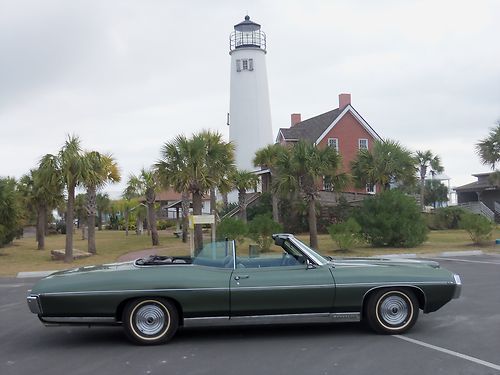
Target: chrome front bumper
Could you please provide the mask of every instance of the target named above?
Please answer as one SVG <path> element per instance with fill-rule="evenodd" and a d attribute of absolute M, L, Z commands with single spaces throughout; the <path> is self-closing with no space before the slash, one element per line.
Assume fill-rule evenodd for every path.
<path fill-rule="evenodd" d="M 41 310 L 40 300 L 38 295 L 28 295 L 27 300 L 28 306 L 31 312 L 35 314 L 42 314 L 42 308 Z"/>
<path fill-rule="evenodd" d="M 456 299 L 460 297 L 462 288 L 462 284 L 460 276 L 458 274 L 454 274 L 453 277 L 454 277 L 455 285 L 455 291 L 453 297 L 453 299 Z"/>

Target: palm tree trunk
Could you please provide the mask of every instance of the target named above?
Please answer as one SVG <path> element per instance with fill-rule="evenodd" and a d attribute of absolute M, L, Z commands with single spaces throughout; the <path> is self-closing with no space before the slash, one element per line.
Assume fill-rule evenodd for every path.
<path fill-rule="evenodd" d="M 195 257 L 202 250 L 203 246 L 203 240 L 202 225 L 197 223 L 194 227 L 194 245 Z M 193 192 L 192 198 L 193 202 L 193 215 L 202 215 L 202 194 L 199 192 Z"/>
<path fill-rule="evenodd" d="M 425 186 L 425 178 L 426 170 L 425 170 L 422 168 L 421 167 L 420 174 L 420 200 L 421 210 L 424 211 L 425 203 L 424 205 Z"/>
<path fill-rule="evenodd" d="M 182 192 L 182 241 L 183 243 L 187 243 L 188 237 L 188 228 L 189 204 L 190 204 L 189 199 L 189 193 L 187 192 Z"/>
<path fill-rule="evenodd" d="M 88 252 L 92 254 L 96 254 L 95 229 L 96 205 L 96 187 L 89 187 L 87 190 L 87 210 L 88 216 L 87 220 L 88 230 Z"/>
<path fill-rule="evenodd" d="M 154 207 L 154 203 L 149 203 L 148 201 L 148 205 L 149 223 L 151 231 L 152 245 L 154 246 L 158 246 L 159 244 L 159 238 L 158 234 L 156 216 L 156 212 Z"/>
<path fill-rule="evenodd" d="M 97 213 L 98 220 L 97 221 L 98 227 L 98 231 L 101 231 L 102 229 L 102 211 L 100 210 L 98 210 Z"/>
<path fill-rule="evenodd" d="M 127 237 L 129 233 L 129 209 L 127 208 L 124 213 L 125 227 L 125 233 Z"/>
<path fill-rule="evenodd" d="M 223 205 L 224 212 L 227 212 L 228 206 L 228 193 L 222 193 L 222 197 Z"/>
<path fill-rule="evenodd" d="M 271 193 L 272 205 L 272 212 L 273 220 L 278 223 L 280 223 L 279 213 L 278 208 L 278 196 L 275 194 L 277 193 Z"/>
<path fill-rule="evenodd" d="M 36 231 L 37 249 L 40 250 L 44 250 L 45 248 L 45 232 L 46 212 L 46 208 L 42 205 L 41 204 L 38 208 L 37 213 L 37 224 Z"/>
<path fill-rule="evenodd" d="M 154 205 L 155 201 L 155 195 L 154 191 L 148 189 L 146 192 L 146 198 L 148 210 L 148 225 L 150 229 L 151 233 L 152 245 L 157 247 L 159 244 L 159 239 L 158 235 L 157 224 L 156 213 Z"/>
<path fill-rule="evenodd" d="M 318 241 L 317 226 L 316 209 L 314 196 L 309 198 L 308 207 L 308 217 L 310 237 L 310 246 L 314 249 L 318 249 Z"/>
<path fill-rule="evenodd" d="M 73 229 L 74 223 L 73 225 L 74 215 L 74 203 L 75 185 L 68 185 L 68 196 L 66 218 L 66 230 L 65 253 L 65 257 L 64 262 L 69 263 L 73 261 Z"/>
<path fill-rule="evenodd" d="M 240 214 L 240 219 L 245 223 L 247 222 L 246 203 L 246 190 L 244 189 L 240 189 L 238 193 L 238 202 Z"/>

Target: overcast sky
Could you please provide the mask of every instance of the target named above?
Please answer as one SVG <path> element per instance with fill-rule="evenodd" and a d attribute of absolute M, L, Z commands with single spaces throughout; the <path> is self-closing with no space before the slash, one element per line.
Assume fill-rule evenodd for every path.
<path fill-rule="evenodd" d="M 0 0 L 0 176 L 20 176 L 36 165 L 42 155 L 59 151 L 68 133 L 79 135 L 85 149 L 112 153 L 119 163 L 124 179 L 158 160 L 161 145 L 181 133 L 188 135 L 206 128 L 217 130 L 227 137 L 226 114 L 229 110 L 229 34 L 247 13 L 267 34 L 267 63 L 274 137 L 279 127 L 289 127 L 291 113 L 298 112 L 306 119 L 338 107 L 338 93 L 351 93 L 353 106 L 382 137 L 398 140 L 411 150 L 430 150 L 440 155 L 453 187 L 472 182 L 471 174 L 489 170 L 479 162 L 474 146 L 500 118 L 500 1 L 391 0 L 363 1 L 248 1 L 56 0 Z M 107 188 L 114 196 L 124 187 L 122 183 Z"/>

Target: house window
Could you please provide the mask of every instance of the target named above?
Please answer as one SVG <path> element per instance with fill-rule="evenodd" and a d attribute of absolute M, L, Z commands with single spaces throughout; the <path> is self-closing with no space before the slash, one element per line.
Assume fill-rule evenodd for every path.
<path fill-rule="evenodd" d="M 358 139 L 358 146 L 359 150 L 368 149 L 368 139 Z"/>
<path fill-rule="evenodd" d="M 372 184 L 367 184 L 366 187 L 366 192 L 370 194 L 375 194 L 376 192 L 376 185 Z"/>
<path fill-rule="evenodd" d="M 236 62 L 236 70 L 237 72 L 241 72 L 242 70 L 246 70 L 253 71 L 253 59 L 237 59 Z"/>
<path fill-rule="evenodd" d="M 326 191 L 332 191 L 332 184 L 329 178 L 327 178 L 323 177 L 323 190 Z"/>
<path fill-rule="evenodd" d="M 338 153 L 339 151 L 339 142 L 338 138 L 328 138 L 327 143 L 328 141 L 328 146 L 334 148 Z"/>

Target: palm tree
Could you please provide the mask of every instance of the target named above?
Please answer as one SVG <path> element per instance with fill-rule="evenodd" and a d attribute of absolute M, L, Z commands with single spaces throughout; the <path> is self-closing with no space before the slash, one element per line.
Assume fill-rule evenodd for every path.
<path fill-rule="evenodd" d="M 18 189 L 24 200 L 25 204 L 29 210 L 36 212 L 36 233 L 37 249 L 41 250 L 45 249 L 45 237 L 47 229 L 47 219 L 48 215 L 52 209 L 56 208 L 63 198 L 63 185 L 58 177 L 55 160 L 49 156 L 45 156 L 41 160 L 37 169 L 30 170 L 29 174 L 22 176 L 18 183 Z"/>
<path fill-rule="evenodd" d="M 427 174 L 428 169 L 431 169 L 431 173 L 441 173 L 444 169 L 441 163 L 439 156 L 433 154 L 429 149 L 425 151 L 416 151 L 414 159 L 415 159 L 415 164 L 419 172 L 420 180 L 420 198 L 421 208 L 423 211 L 425 204 L 424 200 L 425 190 L 425 178 Z"/>
<path fill-rule="evenodd" d="M 247 217 L 246 208 L 247 208 L 246 191 L 249 189 L 256 189 L 258 181 L 258 176 L 251 172 L 244 170 L 236 170 L 231 176 L 232 181 L 234 186 L 238 192 L 238 196 L 239 214 L 241 220 L 245 223 L 247 222 Z"/>
<path fill-rule="evenodd" d="M 210 187 L 210 214 L 216 214 L 216 188 L 225 183 L 225 177 L 232 173 L 235 169 L 234 158 L 234 145 L 229 142 L 224 142 L 220 133 L 206 130 L 198 134 L 205 140 L 206 145 L 207 163 L 208 169 L 212 179 L 215 181 L 215 185 Z"/>
<path fill-rule="evenodd" d="M 410 185 L 414 183 L 415 179 L 415 171 L 414 160 L 410 151 L 399 144 L 399 142 L 390 140 L 375 141 L 372 150 L 364 149 L 359 151 L 356 159 L 351 162 L 351 172 L 357 187 L 362 188 L 368 185 L 380 185 L 383 191 L 390 189 L 391 183 L 398 183 L 404 185 Z"/>
<path fill-rule="evenodd" d="M 295 144 L 291 150 L 282 153 L 279 158 L 277 163 L 278 169 L 278 180 L 275 185 L 277 191 L 294 193 L 298 192 L 307 204 L 308 208 L 308 218 L 310 237 L 310 246 L 318 249 L 317 220 L 316 206 L 317 200 L 317 196 L 320 189 L 322 179 L 329 181 L 332 185 L 332 190 L 339 190 L 347 184 L 347 176 L 343 173 L 338 173 L 341 166 L 341 158 L 334 148 L 327 147 L 320 150 L 312 144 L 300 141 Z"/>
<path fill-rule="evenodd" d="M 274 222 L 279 222 L 278 201 L 278 197 L 277 193 L 273 187 L 273 179 L 277 177 L 277 165 L 280 155 L 280 154 L 284 152 L 284 147 L 278 144 L 273 144 L 258 150 L 255 155 L 253 162 L 255 166 L 259 166 L 264 169 L 264 168 L 268 168 L 270 172 L 271 179 L 270 179 L 272 206 L 272 212 Z"/>
<path fill-rule="evenodd" d="M 155 206 L 156 198 L 156 194 L 161 187 L 158 171 L 154 170 L 146 170 L 143 168 L 139 176 L 132 175 L 130 176 L 128 185 L 144 197 L 147 205 L 148 225 L 151 233 L 152 245 L 157 247 L 159 244 L 159 239 L 157 227 L 157 222 Z"/>
<path fill-rule="evenodd" d="M 489 135 L 485 138 L 479 141 L 476 145 L 476 150 L 480 158 L 481 162 L 486 165 L 490 165 L 492 170 L 495 170 L 496 165 L 500 160 L 500 120 L 497 121 L 497 126 L 491 129 Z"/>
<path fill-rule="evenodd" d="M 73 262 L 73 231 L 75 192 L 77 186 L 82 184 L 89 168 L 84 157 L 80 144 L 80 139 L 76 136 L 68 136 L 68 138 L 59 152 L 57 156 L 58 172 L 66 188 L 67 192 L 66 228 L 65 262 Z"/>
<path fill-rule="evenodd" d="M 96 197 L 96 201 L 97 219 L 98 220 L 97 225 L 99 231 L 103 230 L 102 229 L 103 221 L 103 215 L 109 211 L 111 201 L 110 200 L 108 193 L 98 193 Z"/>
<path fill-rule="evenodd" d="M 92 151 L 85 153 L 84 157 L 88 166 L 82 183 L 85 188 L 86 186 L 86 205 L 88 232 L 88 252 L 96 255 L 95 230 L 95 219 L 97 212 L 96 198 L 98 189 L 102 188 L 108 182 L 120 182 L 120 175 L 117 164 L 111 155 L 102 154 L 96 151 Z"/>
<path fill-rule="evenodd" d="M 161 150 L 161 159 L 156 163 L 156 167 L 162 178 L 162 183 L 166 186 L 172 186 L 175 191 L 182 193 L 188 192 L 192 195 L 193 215 L 201 215 L 202 211 L 202 201 L 203 195 L 211 189 L 217 186 L 220 181 L 222 176 L 227 172 L 227 167 L 231 165 L 234 157 L 232 154 L 232 147 L 227 144 L 220 146 L 222 150 L 217 147 L 219 157 L 215 158 L 211 157 L 214 153 L 209 152 L 215 148 L 208 146 L 206 132 L 195 134 L 189 139 L 183 135 L 179 135 L 172 141 L 164 144 Z M 203 245 L 202 229 L 201 225 L 195 225 L 194 232 L 194 249 L 197 254 L 202 249 Z M 215 162 L 216 158 L 220 162 Z M 228 155 L 224 154 L 227 151 Z"/>

